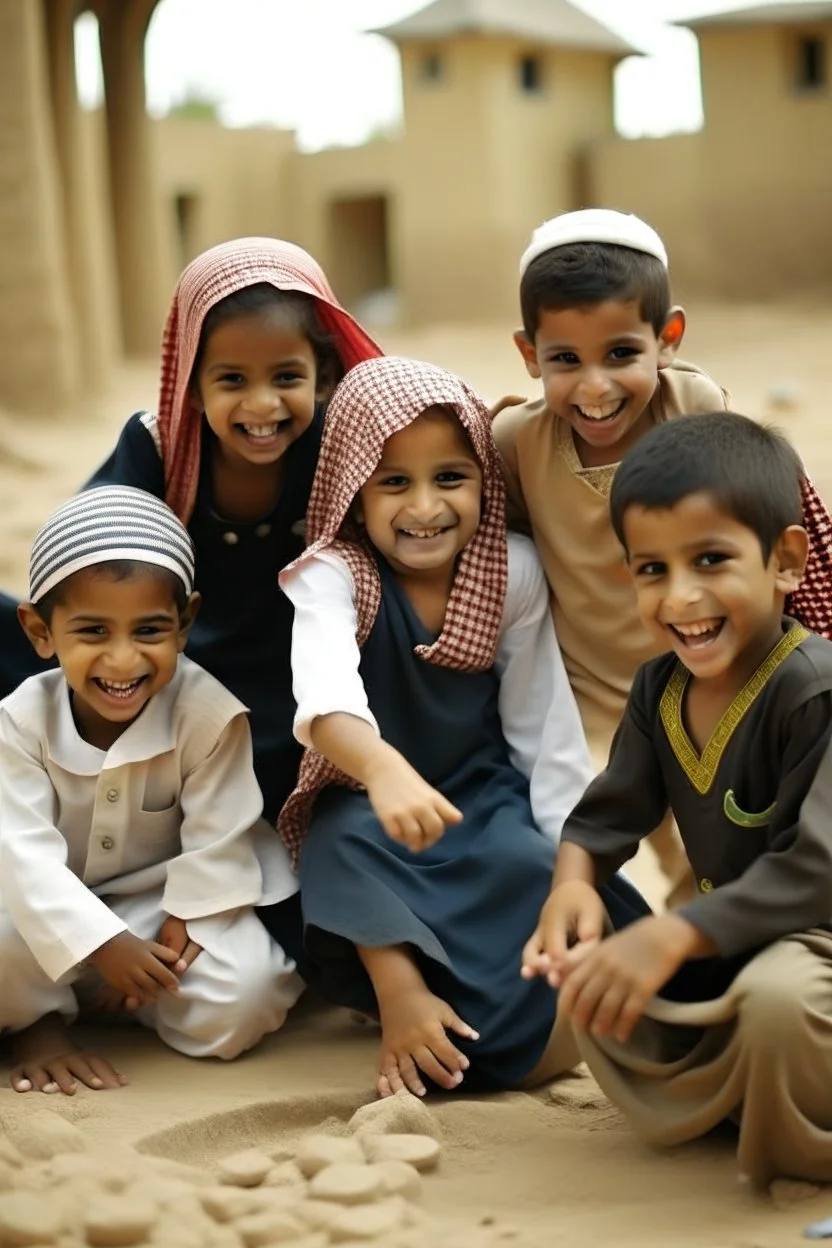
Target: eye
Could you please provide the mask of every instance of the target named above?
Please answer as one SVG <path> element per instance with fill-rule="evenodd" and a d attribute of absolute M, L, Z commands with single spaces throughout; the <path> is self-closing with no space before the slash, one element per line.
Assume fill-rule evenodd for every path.
<path fill-rule="evenodd" d="M 282 371 L 275 375 L 275 380 L 279 385 L 284 386 L 292 385 L 298 382 L 305 380 L 304 376 L 296 371 Z"/>
<path fill-rule="evenodd" d="M 455 485 L 465 480 L 469 479 L 464 472 L 457 470 L 449 470 L 437 474 L 435 480 L 442 485 Z"/>
<path fill-rule="evenodd" d="M 403 488 L 409 483 L 407 477 L 401 474 L 392 474 L 379 480 L 378 484 L 384 487 L 393 488 Z"/>
<path fill-rule="evenodd" d="M 695 566 L 705 568 L 714 568 L 726 562 L 731 557 L 724 553 L 715 551 L 709 551 L 701 554 L 695 559 Z"/>
<path fill-rule="evenodd" d="M 613 348 L 610 352 L 610 358 L 616 362 L 627 361 L 641 354 L 640 349 L 630 346 L 621 346 Z"/>
<path fill-rule="evenodd" d="M 169 630 L 161 626 L 155 625 L 139 626 L 135 631 L 136 637 L 144 639 L 151 639 L 165 635 Z"/>
<path fill-rule="evenodd" d="M 666 565 L 659 561 L 647 561 L 637 565 L 633 572 L 635 576 L 642 577 L 655 578 L 665 574 L 666 570 Z"/>
<path fill-rule="evenodd" d="M 243 384 L 245 379 L 241 373 L 237 372 L 229 372 L 221 374 L 217 379 L 218 384 L 232 386 Z"/>
<path fill-rule="evenodd" d="M 555 354 L 549 357 L 547 362 L 568 366 L 574 366 L 580 363 L 579 358 L 576 353 L 569 351 L 563 351 Z"/>

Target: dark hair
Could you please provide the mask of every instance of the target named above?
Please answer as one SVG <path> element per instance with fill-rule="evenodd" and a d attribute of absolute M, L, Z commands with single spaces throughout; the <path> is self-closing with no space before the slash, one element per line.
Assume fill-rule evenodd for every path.
<path fill-rule="evenodd" d="M 204 319 L 191 376 L 196 377 L 209 337 L 219 326 L 230 321 L 257 314 L 273 307 L 279 307 L 290 312 L 296 328 L 309 342 L 314 352 L 317 369 L 317 384 L 319 389 L 331 392 L 343 377 L 345 369 L 331 336 L 324 331 L 317 316 L 314 298 L 302 292 L 281 290 L 267 282 L 262 282 L 241 289 L 223 298 L 210 308 Z"/>
<path fill-rule="evenodd" d="M 520 299 L 524 330 L 530 341 L 534 343 L 541 312 L 596 305 L 608 300 L 627 302 L 638 300 L 642 320 L 650 323 L 657 335 L 662 332 L 671 308 L 671 295 L 667 269 L 657 257 L 628 247 L 615 244 L 587 242 L 562 245 L 542 253 L 530 263 L 521 278 Z"/>
<path fill-rule="evenodd" d="M 800 457 L 781 432 L 732 412 L 721 411 L 676 418 L 653 429 L 626 455 L 615 475 L 610 496 L 611 523 L 620 542 L 626 547 L 623 524 L 627 509 L 633 506 L 655 509 L 671 508 L 692 494 L 707 494 L 729 515 L 756 534 L 766 563 L 775 543 L 788 526 L 803 524 L 801 483 L 804 473 Z"/>
<path fill-rule="evenodd" d="M 120 559 L 104 561 L 79 570 L 66 578 L 45 594 L 34 606 L 43 621 L 50 627 L 55 608 L 65 603 L 68 590 L 77 577 L 87 573 L 119 581 L 129 580 L 143 572 L 149 572 L 168 585 L 171 591 L 178 614 L 182 615 L 189 600 L 183 583 L 178 576 L 168 569 L 154 564 L 145 563 L 139 560 Z"/>

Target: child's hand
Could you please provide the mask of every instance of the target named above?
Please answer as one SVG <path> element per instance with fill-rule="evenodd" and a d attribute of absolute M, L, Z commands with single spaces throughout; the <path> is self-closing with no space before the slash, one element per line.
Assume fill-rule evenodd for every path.
<path fill-rule="evenodd" d="M 155 1001 L 161 990 L 177 992 L 180 984 L 171 967 L 179 960 L 176 952 L 156 942 L 142 940 L 127 930 L 114 937 L 94 952 L 89 960 L 106 982 L 127 1000 L 147 1004 Z"/>
<path fill-rule="evenodd" d="M 197 944 L 190 939 L 185 921 L 175 916 L 168 916 L 164 921 L 157 937 L 158 943 L 175 952 L 178 959 L 172 968 L 176 974 L 180 975 L 184 973 L 202 951 L 202 947 Z"/>
<path fill-rule="evenodd" d="M 366 785 L 368 796 L 373 809 L 388 836 L 395 841 L 405 845 L 413 852 L 420 852 L 430 847 L 443 835 L 446 825 L 460 823 L 463 818 L 463 814 L 427 782 L 400 756 L 393 760 L 388 760 L 378 774 L 369 778 Z"/>
<path fill-rule="evenodd" d="M 552 987 L 558 987 L 560 967 L 568 955 L 576 961 L 600 940 L 603 933 L 606 915 L 604 904 L 595 888 L 585 881 L 567 881 L 554 887 L 542 909 L 537 927 L 523 950 L 521 975 L 528 980 L 536 976 L 545 976 Z M 574 947 L 570 956 L 570 945 L 574 942 Z"/>
<path fill-rule="evenodd" d="M 622 1044 L 628 1040 L 648 1001 L 662 988 L 685 961 L 696 954 L 700 936 L 683 918 L 669 914 L 642 919 L 597 945 L 584 957 L 577 956 L 577 950 L 571 950 L 562 961 L 558 979 L 562 985 L 558 1001 L 558 1013 L 572 1018 L 573 1025 L 599 1036 L 610 1034 Z"/>

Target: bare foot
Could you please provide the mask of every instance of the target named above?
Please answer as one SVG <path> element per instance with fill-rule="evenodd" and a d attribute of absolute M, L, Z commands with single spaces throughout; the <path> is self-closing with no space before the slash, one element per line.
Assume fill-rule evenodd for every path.
<path fill-rule="evenodd" d="M 50 1014 L 31 1026 L 11 1036 L 13 1069 L 9 1078 L 12 1088 L 20 1093 L 34 1091 L 74 1095 L 79 1083 L 93 1090 L 113 1089 L 126 1085 L 128 1080 L 117 1072 L 105 1059 L 79 1049 L 73 1044 L 66 1026 L 58 1015 Z"/>
<path fill-rule="evenodd" d="M 450 1091 L 459 1086 L 469 1065 L 469 1059 L 449 1040 L 448 1031 L 470 1040 L 478 1040 L 478 1034 L 457 1016 L 448 1004 L 423 987 L 409 988 L 386 997 L 380 1004 L 382 1039 L 377 1088 L 380 1097 L 390 1096 L 405 1088 L 419 1096 L 427 1094 L 420 1071 L 440 1087 Z"/>

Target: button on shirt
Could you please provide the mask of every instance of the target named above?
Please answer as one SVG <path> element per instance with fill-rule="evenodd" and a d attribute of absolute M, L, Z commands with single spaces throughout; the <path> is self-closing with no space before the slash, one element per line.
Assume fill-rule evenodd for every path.
<path fill-rule="evenodd" d="M 198 665 L 182 656 L 174 677 L 106 752 L 80 738 L 72 716 L 66 683 L 59 669 L 31 677 L 0 704 L 0 902 L 46 973 L 56 982 L 126 926 L 106 905 L 106 896 L 129 895 L 151 888 L 163 889 L 162 909 L 186 921 L 288 895 L 291 872 L 280 840 L 256 827 L 263 803 L 253 770 L 250 734 L 244 705 Z"/>

